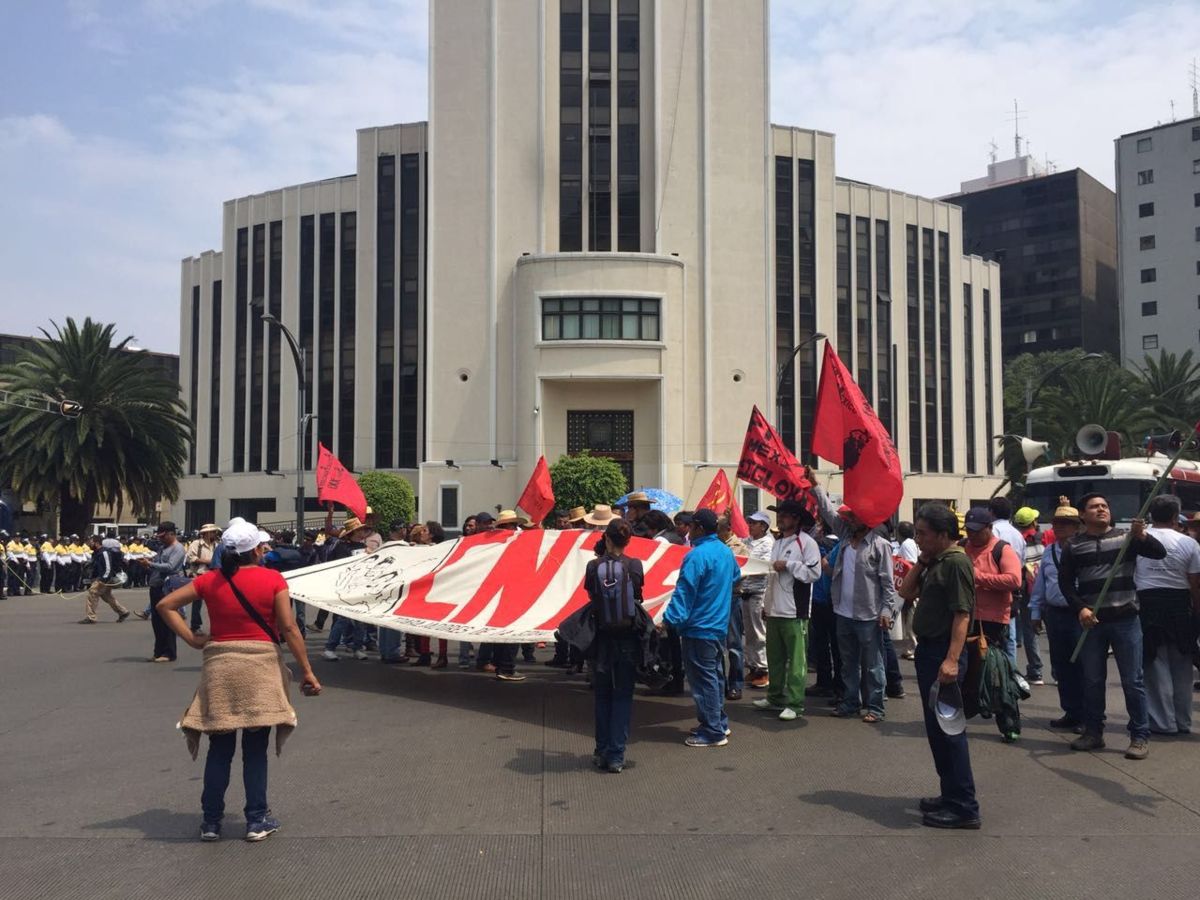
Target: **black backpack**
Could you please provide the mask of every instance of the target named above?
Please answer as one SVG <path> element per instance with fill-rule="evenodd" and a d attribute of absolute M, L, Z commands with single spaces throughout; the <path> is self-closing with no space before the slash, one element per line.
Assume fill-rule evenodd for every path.
<path fill-rule="evenodd" d="M 597 595 L 593 601 L 597 627 L 601 631 L 627 631 L 634 627 L 637 603 L 632 579 L 625 560 L 606 556 L 598 559 L 596 568 Z"/>

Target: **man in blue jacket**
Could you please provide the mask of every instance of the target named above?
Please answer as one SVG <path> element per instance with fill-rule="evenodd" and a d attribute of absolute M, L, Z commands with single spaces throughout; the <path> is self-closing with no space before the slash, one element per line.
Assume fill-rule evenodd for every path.
<path fill-rule="evenodd" d="M 723 665 L 724 640 L 728 630 L 731 610 L 730 595 L 741 574 L 732 551 L 717 538 L 717 516 L 711 510 L 703 509 L 695 512 L 689 531 L 691 549 L 683 560 L 675 589 L 664 615 L 664 620 L 680 634 L 686 674 L 697 709 L 699 725 L 684 742 L 690 747 L 725 746 L 728 742 L 728 720 L 724 710 L 725 676 Z"/>

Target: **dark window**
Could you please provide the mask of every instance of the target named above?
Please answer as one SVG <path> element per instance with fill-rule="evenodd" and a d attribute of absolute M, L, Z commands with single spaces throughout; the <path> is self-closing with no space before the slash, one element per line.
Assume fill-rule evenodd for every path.
<path fill-rule="evenodd" d="M 268 348 L 268 379 L 266 468 L 273 471 L 280 468 L 280 408 L 281 388 L 282 336 L 277 326 L 272 326 L 267 330 Z M 282 321 L 282 273 L 283 251 L 283 221 L 272 221 L 270 225 L 269 235 L 270 247 L 268 293 L 268 310 L 277 320 Z"/>
<path fill-rule="evenodd" d="M 1152 283 L 1157 281 L 1156 273 L 1156 268 L 1145 268 L 1140 271 L 1140 279 L 1141 283 Z"/>
<path fill-rule="evenodd" d="M 589 0 L 588 109 L 588 169 L 589 179 L 588 202 L 589 250 L 596 251 L 612 250 L 611 193 L 612 134 L 611 27 L 610 0 Z"/>
<path fill-rule="evenodd" d="M 393 445 L 395 418 L 395 373 L 396 323 L 395 270 L 396 266 L 396 168 L 394 155 L 381 155 L 377 161 L 376 300 L 376 394 L 375 421 L 375 468 L 387 469 L 396 467 Z"/>
<path fill-rule="evenodd" d="M 542 339 L 548 341 L 601 340 L 660 341 L 660 300 L 613 297 L 562 297 L 542 299 Z"/>
<path fill-rule="evenodd" d="M 836 239 L 836 289 L 837 339 L 838 355 L 847 368 L 852 370 L 854 365 L 853 352 L 853 312 L 850 291 L 851 255 L 850 240 L 850 220 L 848 215 L 838 214 L 835 221 Z"/>
<path fill-rule="evenodd" d="M 334 388 L 336 357 L 336 217 L 334 213 L 322 213 L 319 220 L 318 324 L 319 328 L 318 344 L 319 354 L 316 370 L 319 380 L 319 389 L 316 403 L 317 413 L 316 429 L 319 442 L 331 450 L 334 444 Z"/>
<path fill-rule="evenodd" d="M 1200 159 L 1193 159 L 1193 174 L 1200 174 Z"/>
<path fill-rule="evenodd" d="M 1150 250 L 1155 248 L 1156 240 L 1155 235 L 1144 235 L 1139 237 L 1139 248 L 1141 251 Z"/>
<path fill-rule="evenodd" d="M 563 252 L 582 251 L 582 190 L 583 176 L 582 109 L 583 105 L 582 14 L 582 0 L 562 0 L 560 7 L 560 148 L 560 194 L 559 249 Z"/>
<path fill-rule="evenodd" d="M 199 360 L 200 342 L 199 338 L 200 324 L 200 285 L 194 285 L 192 289 L 191 306 L 191 324 L 189 374 L 189 398 L 188 413 L 192 428 L 192 438 L 190 442 L 188 469 L 189 474 L 196 475 L 197 442 Z"/>
<path fill-rule="evenodd" d="M 245 472 L 245 440 L 246 394 L 247 388 L 246 369 L 248 298 L 248 228 L 238 228 L 236 240 L 235 290 L 235 336 L 233 449 L 232 471 Z"/>
<path fill-rule="evenodd" d="M 419 457 L 419 406 L 421 398 L 420 347 L 420 321 L 423 290 L 421 247 L 422 213 L 421 201 L 422 179 L 420 154 L 412 153 L 401 156 L 400 202 L 401 207 L 400 268 L 400 355 L 398 413 L 399 454 L 398 465 L 402 468 L 416 468 Z"/>
<path fill-rule="evenodd" d="M 991 314 L 991 291 L 985 288 L 982 292 L 983 296 L 983 306 L 982 310 L 984 347 L 986 436 L 985 445 L 987 449 L 987 468 L 988 474 L 995 474 L 995 460 L 992 450 L 991 436 L 995 434 L 993 390 L 992 339 Z"/>
<path fill-rule="evenodd" d="M 460 526 L 458 509 L 459 505 L 459 487 L 455 485 L 441 485 L 440 490 L 440 521 L 444 528 L 458 530 Z"/>
<path fill-rule="evenodd" d="M 1194 239 L 1196 242 L 1200 242 L 1200 226 L 1196 226 L 1194 230 Z"/>
<path fill-rule="evenodd" d="M 807 342 L 798 354 L 793 371 L 798 374 L 799 395 L 801 415 L 798 439 L 801 460 L 808 459 L 816 402 L 818 365 L 818 346 L 811 339 L 817 330 L 815 268 L 815 187 L 814 164 L 812 160 L 797 160 L 795 189 L 796 223 L 796 337 L 798 342 Z"/>
<path fill-rule="evenodd" d="M 918 229 L 915 225 L 906 225 L 906 283 L 908 396 L 910 469 L 915 472 L 922 471 L 922 404 L 921 399 L 922 379 L 920 331 L 920 289 L 919 266 Z"/>
<path fill-rule="evenodd" d="M 211 385 L 209 419 L 210 417 L 209 473 L 218 474 L 220 462 L 219 456 L 220 450 L 219 435 L 220 431 L 222 358 L 221 336 L 222 326 L 222 280 L 215 280 L 212 285 L 212 335 L 210 355 Z"/>
<path fill-rule="evenodd" d="M 184 504 L 184 530 L 191 532 L 197 531 L 206 524 L 215 522 L 215 499 L 202 499 L 200 500 L 186 500 Z"/>
<path fill-rule="evenodd" d="M 241 517 L 251 522 L 255 522 L 266 513 L 274 513 L 276 509 L 276 502 L 274 498 L 232 498 L 230 502 L 230 517 Z"/>
<path fill-rule="evenodd" d="M 1151 184 L 1155 181 L 1152 168 L 1147 170 L 1142 170 L 1137 173 L 1137 183 L 1140 185 L 1146 185 Z"/>
<path fill-rule="evenodd" d="M 1200 141 L 1200 126 L 1192 126 L 1191 133 L 1191 139 L 1194 141 Z"/>
<path fill-rule="evenodd" d="M 963 283 L 964 356 L 963 377 L 965 404 L 964 413 L 966 428 L 966 474 L 975 474 L 977 469 L 976 451 L 975 404 L 974 356 L 973 340 L 974 332 L 974 318 L 972 288 L 971 284 Z"/>
<path fill-rule="evenodd" d="M 938 400 L 936 354 L 937 310 L 935 252 L 935 239 L 933 230 L 922 228 L 922 269 L 924 362 L 925 462 L 925 472 L 938 472 L 939 447 L 938 442 Z"/>
<path fill-rule="evenodd" d="M 313 214 L 300 217 L 299 248 L 299 343 L 305 354 L 305 370 L 303 375 L 307 389 L 305 413 L 311 414 L 313 406 L 314 326 L 316 319 L 314 306 L 315 242 L 315 226 Z M 306 435 L 304 465 L 306 469 L 312 468 L 312 432 L 308 431 Z"/>
<path fill-rule="evenodd" d="M 871 224 L 869 218 L 856 217 L 854 239 L 855 273 L 855 300 L 856 352 L 857 366 L 856 379 L 868 403 L 874 403 L 872 360 L 873 346 L 871 332 L 873 305 L 873 294 L 871 288 L 872 265 L 871 260 Z"/>
<path fill-rule="evenodd" d="M 1138 205 L 1138 213 L 1140 218 L 1150 217 L 1155 214 L 1155 208 L 1153 202 L 1143 203 Z"/>
<path fill-rule="evenodd" d="M 618 0 L 617 39 L 617 130 L 618 216 L 617 242 L 619 250 L 634 252 L 641 250 L 640 137 L 640 37 L 639 0 Z"/>
<path fill-rule="evenodd" d="M 952 405 L 951 324 L 950 269 L 950 245 L 948 233 L 938 231 L 938 286 L 941 426 L 942 472 L 954 472 L 953 410 Z"/>
<path fill-rule="evenodd" d="M 251 319 L 249 405 L 249 431 L 248 470 L 254 472 L 261 471 L 263 467 L 263 402 L 264 380 L 264 324 L 262 320 L 265 296 L 266 248 L 266 225 L 253 225 L 252 234 L 251 267 L 251 299 L 249 312 Z"/>
<path fill-rule="evenodd" d="M 1141 303 L 1141 315 L 1144 317 L 1153 316 L 1157 315 L 1157 301 L 1147 301 Z"/>
<path fill-rule="evenodd" d="M 775 160 L 775 321 L 776 367 L 787 364 L 795 344 L 795 299 L 793 203 L 793 162 L 791 157 L 777 156 Z M 796 368 L 790 364 L 784 373 L 777 400 L 777 428 L 787 446 L 794 450 L 796 446 Z"/>
<path fill-rule="evenodd" d="M 1194 207 L 1200 207 L 1200 192 L 1198 192 L 1193 194 L 1193 201 Z"/>
<path fill-rule="evenodd" d="M 1157 334 L 1152 334 L 1148 335 L 1144 335 L 1142 339 L 1142 350 L 1149 350 L 1158 349 L 1159 345 L 1158 336 Z"/>
<path fill-rule="evenodd" d="M 1138 139 L 1136 143 L 1136 149 L 1138 153 L 1147 152 L 1153 149 L 1152 137 L 1144 137 Z"/>
<path fill-rule="evenodd" d="M 875 408 L 883 425 L 894 435 L 894 424 L 892 420 L 891 305 L 889 228 L 888 221 L 876 220 L 875 225 L 875 266 L 876 278 L 875 291 L 876 367 L 878 386 Z"/>
<path fill-rule="evenodd" d="M 356 276 L 356 212 L 342 212 L 340 216 L 340 268 L 338 388 L 338 459 L 349 469 L 354 469 L 355 405 Z"/>

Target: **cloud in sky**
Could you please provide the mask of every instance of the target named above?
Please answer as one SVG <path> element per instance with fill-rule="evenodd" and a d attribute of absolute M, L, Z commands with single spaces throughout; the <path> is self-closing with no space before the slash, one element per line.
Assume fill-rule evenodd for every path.
<path fill-rule="evenodd" d="M 226 199 L 353 171 L 356 128 L 426 118 L 427 3 L 420 0 L 63 0 L 63 9 L 28 3 L 11 27 L 11 51 L 0 64 L 0 187 L 19 223 L 0 245 L 2 330 L 30 334 L 53 319 L 89 315 L 112 321 L 151 349 L 178 349 L 179 259 L 219 244 L 221 203 Z M 988 140 L 996 138 L 1002 158 L 1012 154 L 1008 112 L 1015 97 L 1029 114 L 1022 127 L 1039 159 L 1047 154 L 1062 168 L 1080 166 L 1111 185 L 1113 137 L 1169 118 L 1172 96 L 1181 117 L 1191 113 L 1186 74 L 1200 1 L 1127 4 L 1077 1 L 995 0 L 989 4 L 947 0 L 777 0 L 772 5 L 772 121 L 836 132 L 839 174 L 925 195 L 943 195 L 986 170 Z"/>

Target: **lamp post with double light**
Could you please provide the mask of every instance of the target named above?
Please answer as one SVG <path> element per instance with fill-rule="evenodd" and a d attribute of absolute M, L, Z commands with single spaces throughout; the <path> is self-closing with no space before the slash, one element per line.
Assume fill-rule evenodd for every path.
<path fill-rule="evenodd" d="M 295 543 L 297 547 L 303 543 L 304 535 L 305 473 L 304 460 L 305 439 L 308 425 L 314 417 L 306 411 L 307 386 L 306 381 L 306 351 L 299 343 L 290 329 L 275 316 L 269 313 L 262 313 L 261 318 L 263 322 L 278 328 L 289 347 L 295 365 L 298 389 L 297 411 L 296 466 L 296 528 Z"/>

